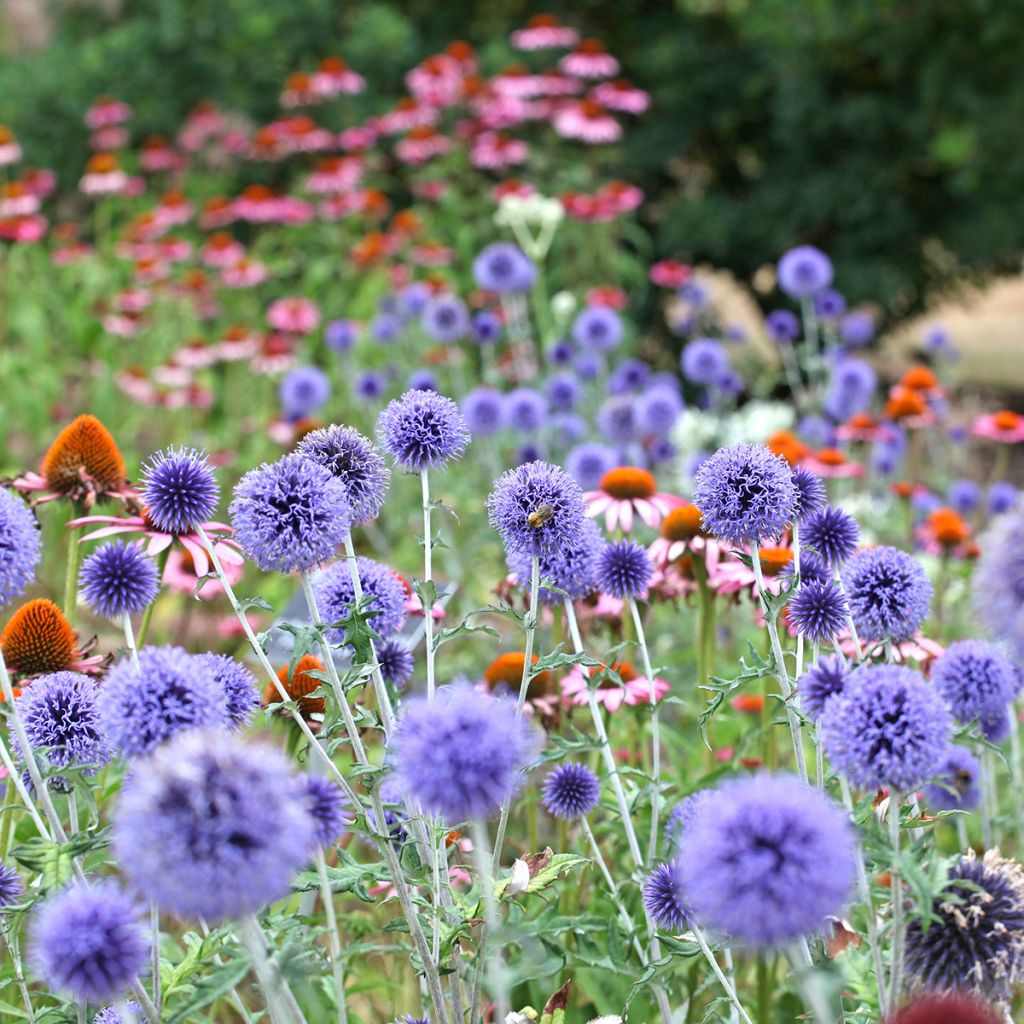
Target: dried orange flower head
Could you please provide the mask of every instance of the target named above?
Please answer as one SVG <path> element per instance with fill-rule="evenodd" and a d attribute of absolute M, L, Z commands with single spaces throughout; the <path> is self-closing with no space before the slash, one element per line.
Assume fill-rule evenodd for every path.
<path fill-rule="evenodd" d="M 948 508 L 939 508 L 931 513 L 928 518 L 928 528 L 939 544 L 946 548 L 953 548 L 968 540 L 971 532 L 969 527 L 955 510 Z"/>
<path fill-rule="evenodd" d="M 289 665 L 283 666 L 278 672 L 278 677 L 290 699 L 297 702 L 299 711 L 304 717 L 324 711 L 324 699 L 318 696 L 314 697 L 308 696 L 323 685 L 323 680 L 309 673 L 314 672 L 325 672 L 325 667 L 321 661 L 312 655 L 306 655 L 297 661 L 292 672 L 289 676 Z M 269 685 L 264 695 L 264 702 L 268 704 L 280 702 L 280 694 L 274 685 Z"/>
<path fill-rule="evenodd" d="M 606 472 L 602 477 L 599 484 L 600 490 L 619 500 L 647 499 L 653 496 L 657 489 L 655 478 L 648 470 L 637 467 L 617 467 Z"/>
<path fill-rule="evenodd" d="M 0 634 L 0 646 L 10 671 L 21 677 L 33 677 L 54 672 L 72 670 L 78 658 L 77 638 L 61 609 L 50 600 L 41 598 L 29 601 L 16 610 Z"/>
<path fill-rule="evenodd" d="M 525 660 L 525 651 L 514 651 L 498 655 L 484 671 L 484 679 L 491 690 L 504 686 L 517 693 L 520 688 Z M 545 669 L 532 677 L 528 686 L 527 697 L 532 698 L 545 695 L 550 692 L 553 680 L 552 674 Z M 531 664 L 536 665 L 539 656 L 533 654 L 531 658 Z"/>
<path fill-rule="evenodd" d="M 79 500 L 86 499 L 90 504 L 96 495 L 120 491 L 125 487 L 127 478 L 125 461 L 113 437 L 104 425 L 94 416 L 87 414 L 78 417 L 62 430 L 43 458 L 40 473 L 54 492 Z"/>
<path fill-rule="evenodd" d="M 797 437 L 789 431 L 781 430 L 771 436 L 766 442 L 766 446 L 772 453 L 785 459 L 791 466 L 795 466 L 809 455 L 809 448 Z"/>
<path fill-rule="evenodd" d="M 661 538 L 671 541 L 688 541 L 702 534 L 702 518 L 700 510 L 693 503 L 685 503 L 670 510 L 663 520 L 660 529 Z"/>

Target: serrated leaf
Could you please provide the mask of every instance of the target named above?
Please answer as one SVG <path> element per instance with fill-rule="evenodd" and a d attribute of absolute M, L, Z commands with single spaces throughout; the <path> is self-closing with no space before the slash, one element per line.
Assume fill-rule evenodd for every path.
<path fill-rule="evenodd" d="M 528 882 L 525 893 L 536 893 L 546 888 L 555 882 L 559 876 L 575 868 L 589 863 L 589 859 L 575 854 L 559 853 L 552 856 L 546 867 L 537 872 Z M 498 881 L 495 885 L 495 894 L 498 899 L 502 898 L 508 888 L 511 878 L 507 878 Z"/>
<path fill-rule="evenodd" d="M 214 966 L 193 986 L 187 998 L 173 1007 L 170 1016 L 166 1018 L 169 1024 L 181 1024 L 191 1016 L 206 1008 L 235 989 L 246 977 L 250 971 L 250 964 L 246 957 L 237 957 Z"/>

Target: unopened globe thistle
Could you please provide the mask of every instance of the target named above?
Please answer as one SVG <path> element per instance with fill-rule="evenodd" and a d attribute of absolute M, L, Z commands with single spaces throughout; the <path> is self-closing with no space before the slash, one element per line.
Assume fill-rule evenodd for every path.
<path fill-rule="evenodd" d="M 536 277 L 536 269 L 531 259 L 516 245 L 506 242 L 497 242 L 484 247 L 474 259 L 472 268 L 474 280 L 477 286 L 483 290 L 503 294 L 522 293 L 530 290 Z"/>
<path fill-rule="evenodd" d="M 596 774 L 585 765 L 577 762 L 565 762 L 560 764 L 545 777 L 542 787 L 542 797 L 545 808 L 555 817 L 569 820 L 588 815 L 597 805 L 600 798 L 600 782 Z"/>
<path fill-rule="evenodd" d="M 350 426 L 332 425 L 306 434 L 297 447 L 296 452 L 324 466 L 333 476 L 344 484 L 350 505 L 353 525 L 363 525 L 379 517 L 390 482 L 390 473 L 380 452 L 371 440 Z"/>
<path fill-rule="evenodd" d="M 413 653 L 400 640 L 388 640 L 377 644 L 376 649 L 377 658 L 383 680 L 387 684 L 399 689 L 405 686 L 412 677 L 415 667 L 415 661 Z"/>
<path fill-rule="evenodd" d="M 990 744 L 1001 744 L 1009 737 L 1012 726 L 1011 716 L 1009 708 L 1004 707 L 996 710 L 979 719 L 978 723 L 982 735 Z"/>
<path fill-rule="evenodd" d="M 201 657 L 188 654 L 180 647 L 144 647 L 138 653 L 138 666 L 129 658 L 122 659 L 107 675 L 97 701 L 100 726 L 108 741 L 118 752 L 127 757 L 142 757 L 184 730 L 227 727 L 228 723 L 226 695 L 208 663 Z"/>
<path fill-rule="evenodd" d="M 17 871 L 5 864 L 0 863 L 0 912 L 18 903 L 25 891 L 24 881 Z"/>
<path fill-rule="evenodd" d="M 705 528 L 714 535 L 735 544 L 754 543 L 779 536 L 793 519 L 797 508 L 798 494 L 788 463 L 764 446 L 736 444 L 720 449 L 701 464 L 695 476 L 694 503 L 700 508 Z"/>
<path fill-rule="evenodd" d="M 991 1007 L 972 996 L 953 992 L 939 993 L 924 993 L 914 997 L 892 1017 L 886 1019 L 885 1024 L 1003 1024 L 1004 1017 Z"/>
<path fill-rule="evenodd" d="M 681 357 L 681 367 L 684 377 L 692 383 L 704 386 L 713 385 L 729 368 L 728 354 L 720 342 L 712 338 L 696 338 L 684 347 Z"/>
<path fill-rule="evenodd" d="M 278 390 L 278 397 L 284 417 L 289 420 L 296 421 L 312 416 L 329 401 L 331 394 L 330 380 L 322 370 L 314 366 L 300 366 L 291 370 L 281 379 Z"/>
<path fill-rule="evenodd" d="M 515 714 L 515 701 L 483 695 L 464 683 L 454 683 L 440 689 L 432 702 L 418 696 L 407 703 L 392 742 L 392 763 L 403 795 L 415 798 L 427 813 L 441 816 L 450 824 L 470 818 L 483 818 L 495 812 L 504 801 L 510 798 L 520 781 L 522 770 L 534 751 L 535 741 L 530 725 Z"/>
<path fill-rule="evenodd" d="M 681 900 L 707 926 L 754 947 L 782 946 L 819 930 L 827 917 L 839 914 L 849 895 L 855 875 L 855 842 L 845 814 L 820 792 L 787 775 L 762 775 L 726 782 L 715 791 L 714 812 L 697 814 L 691 828 L 683 834 L 678 864 Z"/>
<path fill-rule="evenodd" d="M 464 417 L 451 399 L 433 392 L 411 390 L 387 404 L 377 419 L 377 433 L 379 441 L 397 465 L 409 472 L 417 474 L 428 469 L 442 469 L 448 462 L 460 458 L 468 445 L 470 438 Z"/>
<path fill-rule="evenodd" d="M 260 696 L 255 676 L 248 668 L 230 656 L 209 653 L 197 656 L 202 666 L 210 672 L 224 694 L 226 715 L 229 725 L 236 728 L 242 728 L 250 723 L 260 706 Z"/>
<path fill-rule="evenodd" d="M 564 546 L 539 556 L 539 575 L 542 582 L 546 581 L 559 589 L 554 590 L 541 586 L 538 595 L 541 602 L 548 604 L 561 604 L 567 594 L 574 601 L 589 597 L 598 589 L 597 574 L 598 557 L 605 546 L 605 542 L 597 525 L 592 519 L 585 519 L 578 534 Z M 532 557 L 527 552 L 507 551 L 507 560 L 510 571 L 524 591 L 529 589 L 532 569 Z"/>
<path fill-rule="evenodd" d="M 998 850 L 989 850 L 980 861 L 971 850 L 949 869 L 947 884 L 933 902 L 931 920 L 913 919 L 906 930 L 906 968 L 917 984 L 926 991 L 965 991 L 989 999 L 1007 1000 L 1024 973 L 1024 869 L 1018 862 L 1002 857 Z"/>
<path fill-rule="evenodd" d="M 81 1003 L 110 1001 L 124 992 L 146 965 L 148 954 L 148 938 L 133 901 L 117 884 L 109 881 L 94 881 L 88 885 L 76 882 L 49 899 L 38 912 L 30 932 L 29 957 L 36 970 L 52 989 L 67 993 Z"/>
<path fill-rule="evenodd" d="M 0 489 L 0 606 L 5 605 L 20 595 L 33 580 L 41 555 L 41 537 L 37 522 L 26 504 L 6 490 Z"/>
<path fill-rule="evenodd" d="M 980 787 L 981 767 L 980 762 L 970 750 L 962 746 L 950 745 L 933 775 L 933 781 L 924 788 L 924 799 L 929 809 L 935 812 L 953 810 L 972 810 L 979 805 L 981 797 Z"/>
<path fill-rule="evenodd" d="M 312 820 L 314 828 L 314 841 L 318 846 L 326 848 L 335 844 L 344 834 L 347 823 L 347 801 L 340 787 L 333 781 L 322 776 L 306 773 L 298 775 L 302 799 Z"/>
<path fill-rule="evenodd" d="M 978 618 L 989 635 L 1006 644 L 1013 658 L 1019 662 L 1024 661 L 1024 503 L 1020 503 L 998 517 L 980 537 L 981 554 L 972 577 L 972 600 Z"/>
<path fill-rule="evenodd" d="M 780 574 L 782 578 L 791 581 L 797 576 L 801 584 L 815 582 L 823 584 L 833 580 L 833 575 L 826 563 L 812 550 L 805 549 L 800 552 L 799 574 L 797 573 L 795 560 L 791 559 Z"/>
<path fill-rule="evenodd" d="M 824 482 L 821 477 L 802 466 L 798 466 L 792 469 L 792 479 L 797 491 L 797 505 L 796 514 L 801 523 L 808 517 L 819 513 L 825 504 L 827 493 Z"/>
<path fill-rule="evenodd" d="M 647 914 L 657 927 L 673 933 L 684 932 L 688 927 L 688 914 L 681 897 L 680 868 L 678 861 L 674 860 L 659 865 L 648 875 L 644 882 L 642 893 L 644 907 Z"/>
<path fill-rule="evenodd" d="M 326 467 L 302 455 L 290 454 L 272 464 L 266 464 L 245 474 L 235 489 L 230 512 L 235 537 L 247 556 L 263 571 L 293 572 L 304 571 L 330 559 L 348 535 L 352 521 L 352 510 L 344 483 L 334 477 Z"/>
<path fill-rule="evenodd" d="M 109 1006 L 98 1012 L 93 1018 L 92 1024 L 127 1024 L 127 1020 L 122 1015 L 116 1006 Z M 123 1004 L 125 1009 L 134 1016 L 136 1024 L 144 1019 L 140 1005 L 133 1000 L 128 1000 Z"/>
<path fill-rule="evenodd" d="M 488 386 L 481 386 L 467 393 L 461 401 L 461 409 L 468 428 L 475 436 L 491 436 L 499 432 L 505 425 L 505 410 L 504 395 L 496 389 Z"/>
<path fill-rule="evenodd" d="M 440 294 L 431 297 L 425 304 L 421 316 L 421 324 L 426 335 L 435 341 L 447 344 L 458 341 L 466 337 L 470 328 L 470 322 L 468 310 L 464 302 L 453 294 Z"/>
<path fill-rule="evenodd" d="M 818 721 L 830 699 L 843 691 L 849 678 L 849 673 L 842 659 L 838 656 L 828 656 L 822 658 L 814 665 L 807 669 L 797 682 L 796 688 L 801 710 L 813 721 Z"/>
<path fill-rule="evenodd" d="M 967 723 L 977 718 L 986 719 L 997 717 L 1015 697 L 1018 689 L 1014 666 L 998 647 L 985 641 L 968 639 L 956 641 L 933 663 L 931 674 L 932 683 L 943 697 L 958 720 Z"/>
<path fill-rule="evenodd" d="M 138 545 L 117 540 L 103 544 L 84 560 L 79 575 L 79 587 L 86 604 L 105 618 L 116 619 L 139 614 L 156 599 L 159 588 L 158 572 L 154 561 L 146 556 Z"/>
<path fill-rule="evenodd" d="M 292 876 L 307 860 L 316 829 L 302 798 L 302 789 L 283 753 L 270 745 L 245 743 L 230 732 L 194 731 L 181 735 L 162 747 L 126 777 L 114 813 L 113 851 L 135 889 L 166 911 L 186 917 L 218 921 L 255 912 L 288 892 Z"/>
<path fill-rule="evenodd" d="M 892 640 L 899 641 L 911 638 L 928 616 L 933 590 L 932 586 L 922 566 L 910 555 L 894 547 L 880 546 L 857 552 L 846 564 L 842 576 L 853 620 L 860 638 L 870 641 Z"/>
<path fill-rule="evenodd" d="M 921 785 L 933 775 L 946 750 L 951 727 L 951 717 L 941 697 L 918 672 L 903 665 L 862 666 L 855 670 L 840 693 L 829 699 L 820 719 L 822 741 L 833 766 L 854 784 L 864 789 L 887 787 L 905 792 Z"/>
<path fill-rule="evenodd" d="M 777 268 L 778 283 L 781 290 L 792 297 L 800 299 L 809 298 L 830 285 L 833 278 L 833 270 L 831 262 L 824 252 L 812 245 L 802 245 L 787 251 L 780 259 Z"/>
<path fill-rule="evenodd" d="M 400 580 L 391 568 L 381 563 L 360 555 L 356 561 L 364 596 L 367 600 L 366 611 L 369 616 L 369 627 L 386 639 L 401 630 L 406 620 L 405 605 L 406 595 Z M 346 560 L 336 563 L 316 575 L 313 580 L 313 589 L 322 621 L 329 625 L 343 621 L 355 608 L 355 595 L 350 562 Z M 333 643 L 345 643 L 345 632 L 343 628 L 328 629 L 327 637 Z"/>
<path fill-rule="evenodd" d="M 204 451 L 173 447 L 155 453 L 143 466 L 143 490 L 142 499 L 148 516 L 160 530 L 174 534 L 190 533 L 210 519 L 218 506 L 219 488 L 212 468 Z"/>
<path fill-rule="evenodd" d="M 646 549 L 633 540 L 624 539 L 605 545 L 598 555 L 596 573 L 598 585 L 602 591 L 620 599 L 636 598 L 645 592 L 653 574 L 654 568 Z"/>
<path fill-rule="evenodd" d="M 538 430 L 545 424 L 548 414 L 548 403 L 544 396 L 534 388 L 524 386 L 515 388 L 505 396 L 505 424 L 512 429 L 525 433 L 530 433 Z"/>
<path fill-rule="evenodd" d="M 831 642 L 844 629 L 848 609 L 846 599 L 835 583 L 831 581 L 823 582 L 810 581 L 800 585 L 789 601 L 787 607 L 789 621 L 797 630 L 798 634 L 813 642 Z"/>
<path fill-rule="evenodd" d="M 621 319 L 615 311 L 605 306 L 588 306 L 576 315 L 571 328 L 572 339 L 583 349 L 598 352 L 609 352 L 618 346 L 622 339 L 624 331 Z"/>
<path fill-rule="evenodd" d="M 859 540 L 859 528 L 854 518 L 838 507 L 827 506 L 809 517 L 801 523 L 801 541 L 808 548 L 812 549 L 831 566 L 837 566 L 851 556 L 856 550 Z"/>

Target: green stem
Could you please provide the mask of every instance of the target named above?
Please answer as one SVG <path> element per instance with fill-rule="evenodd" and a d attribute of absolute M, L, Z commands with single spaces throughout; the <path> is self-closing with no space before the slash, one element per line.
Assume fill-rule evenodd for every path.
<path fill-rule="evenodd" d="M 77 603 L 78 577 L 80 558 L 80 546 L 78 540 L 81 528 L 77 527 L 68 528 L 68 544 L 66 568 L 63 603 L 63 609 L 65 617 L 70 625 L 74 625 Z M 72 519 L 78 515 L 77 507 L 73 510 Z"/>
<path fill-rule="evenodd" d="M 139 647 L 144 646 L 148 633 L 154 610 L 156 603 L 156 598 L 146 608 L 142 619 L 138 636 L 138 643 Z M 159 554 L 157 561 L 157 571 L 158 579 L 162 585 L 163 578 L 170 552 L 170 545 Z"/>
<path fill-rule="evenodd" d="M 901 988 L 904 941 L 902 880 L 900 876 L 899 863 L 900 835 L 900 793 L 890 788 L 888 814 L 889 834 L 893 860 L 890 871 L 892 908 L 892 929 L 889 1006 L 894 1007 L 899 1005 Z"/>
<path fill-rule="evenodd" d="M 635 598 L 630 596 L 627 600 L 641 652 L 644 669 L 648 684 L 648 693 L 651 706 L 651 734 L 652 765 L 651 772 L 653 780 L 651 822 L 648 851 L 648 860 L 651 864 L 656 860 L 658 847 L 660 802 L 660 765 L 661 753 L 659 715 L 659 704 L 656 692 L 654 673 L 642 620 Z"/>

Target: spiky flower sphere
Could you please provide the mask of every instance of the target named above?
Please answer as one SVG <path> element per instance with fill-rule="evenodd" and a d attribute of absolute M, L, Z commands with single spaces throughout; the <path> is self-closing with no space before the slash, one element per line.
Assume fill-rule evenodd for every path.
<path fill-rule="evenodd" d="M 976 565 L 972 580 L 972 600 L 979 620 L 988 634 L 1006 644 L 1013 658 L 1019 662 L 1024 661 L 1024 502 L 997 518 L 980 539 L 981 555 Z"/>
<path fill-rule="evenodd" d="M 547 604 L 562 604 L 566 594 L 574 601 L 589 597 L 598 589 L 597 574 L 598 556 L 605 546 L 600 530 L 593 519 L 585 519 L 578 534 L 563 547 L 539 556 L 539 575 L 542 583 L 546 581 L 559 589 L 555 590 L 540 586 L 538 599 Z M 507 551 L 507 560 L 510 571 L 524 591 L 529 589 L 532 569 L 532 557 L 527 552 Z"/>
<path fill-rule="evenodd" d="M 980 786 L 981 764 L 971 751 L 965 747 L 953 745 L 948 748 L 931 782 L 924 790 L 925 802 L 931 811 L 972 810 L 979 805 L 981 797 Z"/>
<path fill-rule="evenodd" d="M 574 819 L 589 814 L 598 804 L 600 797 L 600 782 L 596 774 L 585 765 L 577 762 L 564 762 L 556 767 L 545 777 L 542 788 L 542 795 L 544 806 L 553 816 L 564 819 Z"/>
<path fill-rule="evenodd" d="M 212 676 L 224 694 L 226 715 L 229 725 L 236 728 L 243 728 L 251 722 L 261 704 L 256 678 L 248 668 L 230 656 L 209 653 L 197 656 L 199 662 Z"/>
<path fill-rule="evenodd" d="M 797 682 L 797 692 L 801 709 L 812 721 L 818 721 L 831 698 L 843 691 L 849 676 L 843 660 L 837 656 L 822 657 L 814 666 L 807 669 Z"/>
<path fill-rule="evenodd" d="M 59 607 L 47 598 L 37 598 L 25 603 L 15 611 L 0 634 L 0 644 L 8 669 L 18 676 L 29 677 L 52 672 L 71 670 L 79 657 L 76 635 Z"/>
<path fill-rule="evenodd" d="M 217 507 L 219 496 L 219 486 L 205 453 L 198 450 L 172 447 L 154 454 L 143 467 L 143 500 L 149 517 L 159 530 L 174 534 L 185 534 L 193 531 L 211 518 Z"/>
<path fill-rule="evenodd" d="M 393 570 L 384 564 L 360 555 L 356 561 L 364 596 L 367 600 L 366 611 L 370 615 L 369 626 L 382 637 L 387 638 L 400 631 L 406 620 L 405 605 L 406 595 L 400 580 Z M 343 559 L 319 573 L 313 578 L 313 589 L 322 620 L 329 625 L 343 621 L 354 609 L 356 604 L 350 562 Z M 343 628 L 328 630 L 328 638 L 334 643 L 345 643 L 345 632 Z"/>
<path fill-rule="evenodd" d="M 811 245 L 802 245 L 787 251 L 780 259 L 777 268 L 777 276 L 780 289 L 791 297 L 801 299 L 810 298 L 831 284 L 833 277 L 833 268 L 828 256 L 818 248 Z"/>
<path fill-rule="evenodd" d="M 344 794 L 339 786 L 331 780 L 318 775 L 305 773 L 298 776 L 302 799 L 311 818 L 314 829 L 314 842 L 321 847 L 332 847 L 344 834 L 347 822 L 347 802 Z"/>
<path fill-rule="evenodd" d="M 833 581 L 823 582 L 811 581 L 800 585 L 787 604 L 789 620 L 801 636 L 812 642 L 831 642 L 844 629 L 848 609 L 846 599 Z"/>
<path fill-rule="evenodd" d="M 675 933 L 684 932 L 688 927 L 688 912 L 681 899 L 680 868 L 677 860 L 658 865 L 645 879 L 642 892 L 643 903 L 647 914 L 657 927 Z"/>
<path fill-rule="evenodd" d="M 350 426 L 333 425 L 307 433 L 295 450 L 327 468 L 333 476 L 344 484 L 351 508 L 353 525 L 363 525 L 379 517 L 390 482 L 390 473 L 380 452 L 371 440 Z"/>
<path fill-rule="evenodd" d="M 182 916 L 217 921 L 255 912 L 288 892 L 291 878 L 306 861 L 314 840 L 314 823 L 302 798 L 302 788 L 284 755 L 273 746 L 245 743 L 230 733 L 199 731 L 180 735 L 138 766 L 125 780 L 115 809 L 113 838 L 115 855 L 135 889 L 166 911 Z"/>
<path fill-rule="evenodd" d="M 5 605 L 20 595 L 33 580 L 41 555 L 41 537 L 38 525 L 27 505 L 8 491 L 0 489 L 0 606 Z"/>
<path fill-rule="evenodd" d="M 1002 857 L 998 850 L 989 850 L 980 861 L 971 850 L 950 868 L 946 887 L 933 901 L 931 921 L 926 922 L 920 918 L 912 920 L 906 930 L 906 969 L 924 990 L 968 992 L 989 999 L 1008 999 L 1024 973 L 1024 869 L 1018 862 Z"/>
<path fill-rule="evenodd" d="M 448 462 L 461 458 L 471 438 L 465 420 L 457 405 L 450 399 L 431 391 L 410 390 L 387 405 L 381 412 L 377 421 L 378 440 L 397 465 L 409 472 L 416 473 L 429 469 L 442 469 Z"/>
<path fill-rule="evenodd" d="M 376 651 L 378 663 L 383 678 L 386 683 L 397 688 L 403 688 L 412 677 L 415 667 L 415 661 L 413 653 L 400 640 L 390 640 L 382 642 L 377 642 Z"/>
<path fill-rule="evenodd" d="M 914 998 L 892 1017 L 886 1019 L 885 1024 L 1002 1024 L 1003 1019 L 995 1010 L 973 997 L 958 993 L 925 993 Z"/>
<path fill-rule="evenodd" d="M 532 461 L 507 471 L 496 480 L 487 501 L 490 524 L 499 532 L 508 552 L 533 556 L 552 555 L 580 542 L 585 516 L 583 493 L 576 480 L 558 466 L 542 461 Z"/>
<path fill-rule="evenodd" d="M 307 570 L 330 559 L 348 535 L 353 519 L 346 486 L 325 467 L 301 455 L 291 454 L 272 464 L 266 464 L 245 474 L 235 489 L 230 511 L 235 537 L 248 557 L 263 571 L 296 572 Z"/>
<path fill-rule="evenodd" d="M 485 246 L 474 259 L 472 268 L 475 284 L 481 289 L 501 294 L 526 292 L 531 288 L 536 277 L 536 269 L 532 260 L 516 245 L 506 242 L 497 242 Z"/>
<path fill-rule="evenodd" d="M 227 727 L 228 723 L 226 694 L 204 657 L 187 654 L 181 647 L 164 647 L 145 647 L 138 652 L 138 668 L 130 658 L 123 659 L 107 675 L 98 699 L 99 720 L 104 734 L 115 749 L 125 757 L 143 757 L 184 730 Z"/>
<path fill-rule="evenodd" d="M 924 568 L 910 555 L 893 547 L 881 546 L 860 551 L 850 558 L 843 570 L 842 577 L 855 626 L 861 639 L 876 641 L 887 639 L 899 641 L 911 638 L 928 616 L 933 590 Z"/>
<path fill-rule="evenodd" d="M 933 775 L 946 750 L 951 727 L 950 715 L 940 696 L 919 673 L 907 667 L 892 665 L 879 665 L 856 668 L 841 692 L 829 700 L 820 718 L 822 741 L 833 766 L 854 784 L 865 789 L 888 787 L 906 792 L 919 786 Z"/>
<path fill-rule="evenodd" d="M 815 552 L 831 566 L 837 566 L 850 557 L 856 550 L 859 540 L 859 528 L 855 519 L 839 507 L 827 506 L 818 512 L 809 516 L 801 525 L 801 540 L 804 545 Z"/>
<path fill-rule="evenodd" d="M 654 571 L 653 565 L 645 548 L 633 540 L 623 539 L 604 546 L 598 555 L 596 571 L 597 582 L 602 591 L 620 599 L 635 598 L 641 596 L 646 590 Z"/>
<path fill-rule="evenodd" d="M 94 1016 L 92 1024 L 128 1024 L 115 1005 L 103 1009 Z M 128 1000 L 124 1005 L 125 1009 L 134 1016 L 136 1024 L 143 1019 L 141 1006 L 133 1000 Z"/>
<path fill-rule="evenodd" d="M 14 869 L 0 862 L 0 911 L 17 903 L 25 891 L 24 881 Z"/>
<path fill-rule="evenodd" d="M 426 812 L 442 816 L 450 825 L 471 818 L 483 818 L 495 812 L 519 784 L 522 771 L 536 744 L 529 724 L 515 715 L 515 701 L 482 695 L 464 683 L 454 683 L 440 689 L 429 704 L 425 697 L 414 698 L 406 705 L 392 742 L 393 767 L 403 795 L 415 798 Z"/>
<path fill-rule="evenodd" d="M 827 493 L 824 482 L 821 477 L 802 466 L 798 466 L 792 469 L 792 478 L 798 494 L 796 516 L 801 522 L 810 516 L 818 514 L 826 503 Z"/>
<path fill-rule="evenodd" d="M 132 900 L 117 884 L 109 881 L 94 881 L 88 886 L 77 882 L 50 898 L 38 912 L 30 934 L 29 956 L 37 971 L 52 989 L 67 993 L 81 1003 L 109 1001 L 123 993 L 146 964 L 148 953 L 147 933 L 139 922 L 137 909 Z"/>
<path fill-rule="evenodd" d="M 931 675 L 932 684 L 937 688 L 958 720 L 967 723 L 977 718 L 990 719 L 999 716 L 1016 695 L 1018 686 L 1016 672 L 1011 662 L 995 645 L 979 640 L 960 640 L 951 644 L 933 665 Z"/>
<path fill-rule="evenodd" d="M 797 510 L 798 494 L 789 466 L 784 459 L 763 446 L 738 444 L 722 448 L 702 463 L 695 476 L 694 503 L 700 508 L 704 526 L 711 533 L 734 544 L 751 543 L 778 537 L 793 519 Z"/>
<path fill-rule="evenodd" d="M 100 685 L 90 677 L 74 672 L 63 671 L 39 677 L 16 698 L 16 704 L 33 750 L 43 750 L 50 765 L 57 768 L 78 767 L 91 775 L 110 760 L 111 750 L 101 727 L 97 706 Z M 52 789 L 63 792 L 71 789 L 68 781 L 60 776 L 51 776 L 47 783 Z M 11 736 L 12 753 L 19 762 L 24 758 L 16 735 Z"/>
<path fill-rule="evenodd" d="M 504 395 L 494 387 L 482 386 L 471 391 L 464 396 L 461 403 L 461 408 L 469 430 L 478 437 L 495 435 L 505 424 L 505 408 Z"/>
<path fill-rule="evenodd" d="M 845 814 L 823 794 L 788 775 L 760 775 L 726 782 L 715 791 L 714 813 L 698 813 L 680 843 L 679 874 L 681 900 L 709 927 L 756 947 L 781 946 L 819 930 L 825 918 L 840 912 L 850 892 L 855 874 L 855 843 Z"/>
<path fill-rule="evenodd" d="M 685 797 L 673 807 L 666 819 L 664 831 L 666 840 L 670 848 L 674 851 L 682 838 L 692 827 L 697 817 L 714 799 L 716 790 L 712 789 L 701 789 L 690 794 Z"/>
<path fill-rule="evenodd" d="M 155 563 L 145 555 L 139 546 L 118 541 L 104 543 L 83 562 L 79 577 L 79 587 L 84 600 L 92 609 L 105 618 L 115 619 L 139 614 L 156 599 L 159 588 L 158 572 Z"/>

